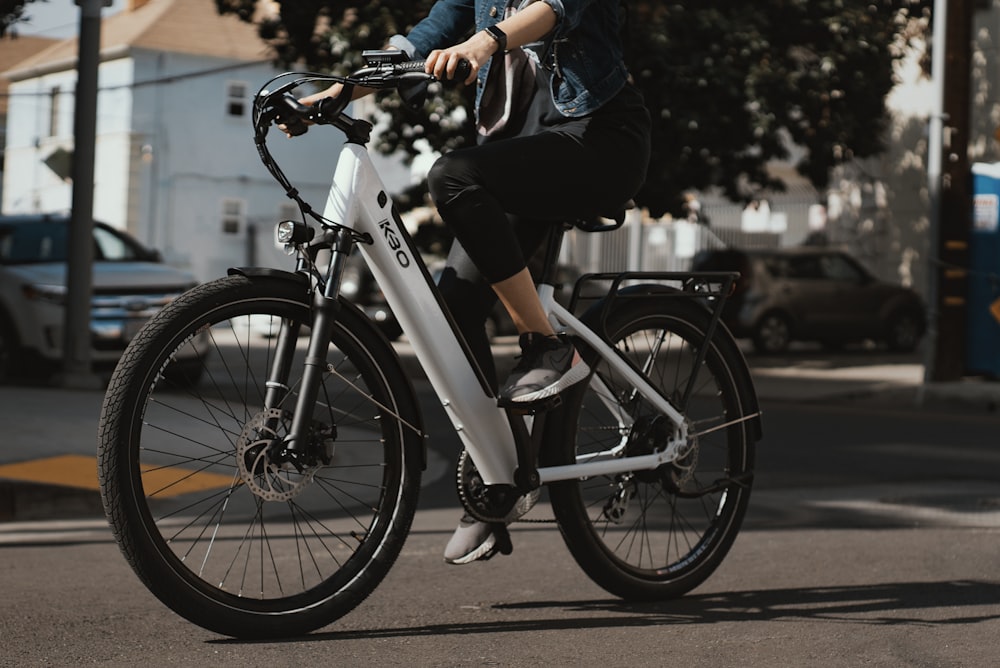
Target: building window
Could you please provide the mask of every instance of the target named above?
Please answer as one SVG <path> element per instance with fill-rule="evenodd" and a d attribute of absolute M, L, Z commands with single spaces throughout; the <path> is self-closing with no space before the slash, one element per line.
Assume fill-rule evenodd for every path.
<path fill-rule="evenodd" d="M 226 90 L 227 90 L 226 111 L 227 115 L 233 117 L 241 117 L 245 116 L 247 103 L 247 84 L 243 82 L 228 82 Z"/>
<path fill-rule="evenodd" d="M 241 199 L 225 199 L 222 203 L 222 230 L 224 234 L 239 234 L 245 221 L 246 215 L 246 202 Z"/>
<path fill-rule="evenodd" d="M 58 136 L 59 124 L 59 116 L 60 86 L 55 86 L 50 89 L 49 96 L 50 106 L 48 136 L 53 137 Z"/>

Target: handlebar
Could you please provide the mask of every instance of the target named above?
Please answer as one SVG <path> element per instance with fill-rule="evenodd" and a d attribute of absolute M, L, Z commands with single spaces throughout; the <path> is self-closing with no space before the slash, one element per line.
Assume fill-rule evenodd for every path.
<path fill-rule="evenodd" d="M 350 118 L 344 111 L 353 97 L 354 89 L 359 86 L 378 90 L 395 89 L 406 104 L 415 107 L 422 106 L 429 84 L 439 80 L 434 75 L 424 72 L 425 60 L 408 61 L 405 52 L 393 51 L 364 51 L 365 67 L 346 77 L 322 74 L 289 72 L 273 78 L 256 94 L 253 104 L 254 141 L 262 163 L 281 186 L 285 189 L 286 195 L 297 203 L 304 217 L 311 217 L 326 227 L 344 227 L 316 213 L 285 175 L 267 146 L 266 136 L 272 123 L 281 126 L 285 132 L 293 136 L 305 133 L 310 124 L 333 125 L 345 133 L 348 141 L 357 144 L 367 144 L 373 126 L 365 120 Z M 303 104 L 292 91 L 305 84 L 331 85 L 335 83 L 343 84 L 343 90 L 335 97 L 325 97 L 312 105 Z M 462 60 L 451 81 L 464 81 L 471 75 L 471 64 Z M 371 238 L 359 235 L 358 240 L 371 244 Z M 272 90 L 267 88 L 285 81 Z"/>
<path fill-rule="evenodd" d="M 439 80 L 435 75 L 424 72 L 426 60 L 405 60 L 405 53 L 398 51 L 371 51 L 363 53 L 367 66 L 346 77 L 327 75 L 302 75 L 272 91 L 261 89 L 255 102 L 255 128 L 259 136 L 263 136 L 271 123 L 283 125 L 287 133 L 294 136 L 304 134 L 310 124 L 328 124 L 341 125 L 343 112 L 351 100 L 356 87 L 369 88 L 379 90 L 396 89 L 406 102 L 417 107 L 422 101 L 428 85 Z M 312 82 L 343 84 L 343 91 L 336 97 L 325 97 L 313 105 L 303 105 L 291 91 L 299 86 Z M 453 78 L 441 83 L 465 81 L 471 73 L 471 64 L 464 59 L 460 62 Z"/>

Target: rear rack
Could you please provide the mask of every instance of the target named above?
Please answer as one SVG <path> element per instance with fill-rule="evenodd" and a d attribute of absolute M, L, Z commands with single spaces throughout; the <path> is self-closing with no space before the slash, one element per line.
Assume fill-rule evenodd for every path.
<path fill-rule="evenodd" d="M 703 338 L 706 343 L 712 341 L 718 328 L 726 298 L 731 295 L 740 274 L 736 272 L 627 272 L 614 273 L 591 273 L 582 275 L 575 284 L 569 307 L 570 312 L 576 313 L 578 302 L 603 300 L 595 321 L 587 322 L 605 342 L 611 343 L 606 326 L 607 318 L 614 303 L 620 299 L 700 299 L 711 316 Z M 682 409 L 687 406 L 694 390 L 698 374 L 697 370 L 688 380 L 688 384 L 679 405 Z M 588 284 L 611 281 L 608 290 L 598 290 L 584 297 L 584 287 Z M 698 346 L 694 369 L 700 369 L 706 358 L 709 345 Z"/>
<path fill-rule="evenodd" d="M 736 282 L 741 275 L 737 272 L 675 272 L 626 271 L 622 272 L 588 273 L 580 276 L 575 284 L 568 310 L 575 312 L 579 301 L 594 301 L 607 298 L 604 307 L 605 315 L 610 305 L 619 298 L 647 298 L 651 296 L 678 298 L 698 298 L 718 302 L 713 312 L 718 315 L 726 298 L 732 294 Z M 585 295 L 584 291 L 586 284 L 610 282 L 610 287 Z"/>

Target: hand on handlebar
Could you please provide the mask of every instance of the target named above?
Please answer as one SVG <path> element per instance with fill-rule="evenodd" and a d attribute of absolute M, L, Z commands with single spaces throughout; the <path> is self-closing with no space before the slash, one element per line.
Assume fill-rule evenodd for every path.
<path fill-rule="evenodd" d="M 466 85 L 470 85 L 475 82 L 477 73 L 482 65 L 486 63 L 498 48 L 497 42 L 480 31 L 461 44 L 445 49 L 432 51 L 426 59 L 425 71 L 443 81 L 455 78 L 463 60 L 468 62 L 469 72 L 462 82 Z"/>
<path fill-rule="evenodd" d="M 464 48 L 471 40 L 458 47 L 432 53 L 433 58 L 426 61 L 381 60 L 382 52 L 370 52 L 371 61 L 367 67 L 319 92 L 296 99 L 289 91 L 297 82 L 276 91 L 282 99 L 273 96 L 276 103 L 271 120 L 290 138 L 304 134 L 313 123 L 328 123 L 347 106 L 349 101 L 355 100 L 381 89 L 394 88 L 408 106 L 419 108 L 425 99 L 428 83 L 436 79 L 442 82 L 460 82 L 471 84 L 476 79 L 476 67 L 466 56 L 475 51 Z"/>
<path fill-rule="evenodd" d="M 325 99 L 335 99 L 343 94 L 344 84 L 337 82 L 324 90 L 298 99 L 298 103 L 308 106 L 312 106 Z M 290 138 L 303 134 L 313 123 L 307 119 L 298 119 L 297 123 L 291 124 L 280 123 L 276 126 Z M 352 92 L 351 99 L 356 100 L 374 92 L 374 89 L 355 86 Z"/>

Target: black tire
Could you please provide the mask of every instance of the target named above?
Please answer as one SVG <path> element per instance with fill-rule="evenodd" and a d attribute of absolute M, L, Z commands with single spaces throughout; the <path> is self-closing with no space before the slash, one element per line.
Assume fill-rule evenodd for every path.
<path fill-rule="evenodd" d="M 709 316 L 701 306 L 679 299 L 667 300 L 621 300 L 608 319 L 607 334 L 618 350 L 646 375 L 685 416 L 690 434 L 700 434 L 678 464 L 652 470 L 550 484 L 551 503 L 566 544 L 579 565 L 596 583 L 614 595 L 630 600 L 659 600 L 680 597 L 704 581 L 721 563 L 737 536 L 750 497 L 757 425 L 752 421 L 757 405 L 749 379 L 737 371 L 745 368 L 740 352 L 726 330 L 721 330 L 709 348 L 688 406 L 679 405 L 694 367 L 696 350 L 702 347 Z M 599 390 L 596 382 L 580 383 L 565 400 L 563 429 L 575 435 L 563 444 L 562 463 L 626 454 L 647 454 L 661 447 L 671 431 L 648 402 L 632 395 L 631 387 L 602 361 L 594 371 L 608 390 Z"/>
<path fill-rule="evenodd" d="M 4 314 L 0 311 L 0 384 L 6 383 L 16 372 L 16 361 L 18 358 L 18 344 L 17 337 L 12 326 L 9 322 Z"/>
<path fill-rule="evenodd" d="M 385 576 L 402 547 L 416 508 L 422 463 L 419 415 L 413 391 L 392 348 L 360 312 L 345 303 L 334 332 L 314 419 L 318 436 L 333 444 L 332 461 L 303 470 L 272 468 L 255 445 L 282 437 L 287 428 L 289 414 L 270 415 L 277 428 L 265 427 L 262 410 L 267 372 L 277 339 L 269 334 L 280 317 L 308 324 L 310 312 L 304 287 L 289 279 L 234 276 L 196 287 L 157 314 L 128 347 L 110 381 L 99 424 L 99 475 L 105 510 L 122 551 L 145 585 L 167 606 L 194 623 L 221 634 L 249 639 L 298 636 L 332 622 L 361 603 Z M 201 383 L 172 383 L 171 365 L 192 363 L 193 358 L 204 362 Z M 283 409 L 293 407 L 307 336 L 299 337 Z"/>
<path fill-rule="evenodd" d="M 772 312 L 763 315 L 754 328 L 752 337 L 755 350 L 759 353 L 766 354 L 778 354 L 787 350 L 792 340 L 792 330 L 791 325 L 787 317 L 777 312 Z"/>

